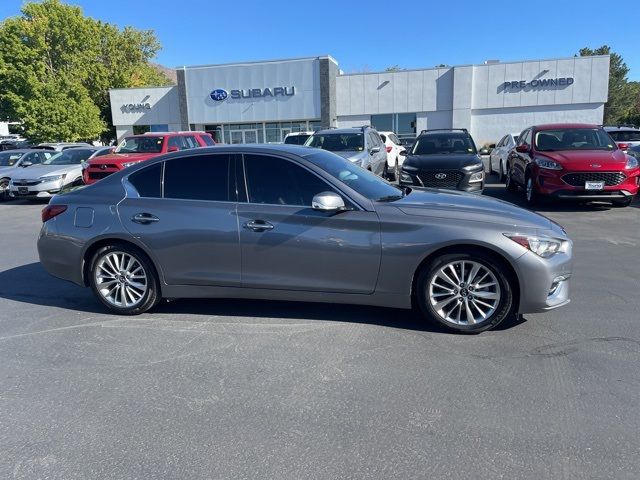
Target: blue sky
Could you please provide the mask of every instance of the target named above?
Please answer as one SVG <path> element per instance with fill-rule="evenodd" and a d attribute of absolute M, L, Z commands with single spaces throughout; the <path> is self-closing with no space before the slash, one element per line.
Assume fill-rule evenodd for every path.
<path fill-rule="evenodd" d="M 122 26 L 129 25 L 142 29 L 154 29 L 163 47 L 156 60 L 169 67 L 331 54 L 345 72 L 382 70 L 392 65 L 408 68 L 431 67 L 441 63 L 452 65 L 480 63 L 489 58 L 505 61 L 573 56 L 583 46 L 595 48 L 606 43 L 622 55 L 630 70 L 630 80 L 640 80 L 640 49 L 638 27 L 640 23 L 640 0 L 618 0 L 610 11 L 602 0 L 557 0 L 533 2 L 489 0 L 405 1 L 379 1 L 333 0 L 288 2 L 247 0 L 232 2 L 211 0 L 68 0 L 82 7 L 87 15 Z M 0 0 L 0 18 L 17 15 L 24 0 Z"/>

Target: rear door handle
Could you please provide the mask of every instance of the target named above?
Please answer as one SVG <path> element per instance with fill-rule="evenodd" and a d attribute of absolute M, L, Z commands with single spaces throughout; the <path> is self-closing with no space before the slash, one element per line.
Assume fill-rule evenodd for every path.
<path fill-rule="evenodd" d="M 243 226 L 248 229 L 252 230 L 256 232 L 260 232 L 268 230 L 272 230 L 275 226 L 270 223 L 262 220 L 253 220 L 246 222 Z"/>
<path fill-rule="evenodd" d="M 138 213 L 133 216 L 131 220 L 136 223 L 143 224 L 147 224 L 154 223 L 159 221 L 159 218 L 157 216 L 147 213 Z"/>

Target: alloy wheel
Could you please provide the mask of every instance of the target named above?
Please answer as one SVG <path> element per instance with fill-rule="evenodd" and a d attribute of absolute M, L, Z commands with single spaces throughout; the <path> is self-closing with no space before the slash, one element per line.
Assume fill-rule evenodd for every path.
<path fill-rule="evenodd" d="M 106 254 L 98 259 L 94 274 L 96 289 L 103 298 L 111 305 L 121 308 L 130 308 L 139 304 L 145 296 L 149 283 L 145 269 L 138 259 L 128 253 L 117 251 L 113 251 Z"/>
<path fill-rule="evenodd" d="M 9 182 L 6 180 L 1 180 L 0 183 L 0 201 L 8 200 L 9 196 Z"/>
<path fill-rule="evenodd" d="M 446 322 L 456 325 L 472 325 L 487 321 L 496 311 L 501 301 L 501 289 L 496 275 L 486 266 L 478 262 L 467 260 L 457 260 L 446 264 L 436 271 L 429 282 L 427 295 L 428 300 L 436 314 Z"/>
<path fill-rule="evenodd" d="M 534 195 L 534 191 L 533 182 L 530 176 L 527 180 L 526 185 L 526 196 L 527 202 L 531 203 Z"/>

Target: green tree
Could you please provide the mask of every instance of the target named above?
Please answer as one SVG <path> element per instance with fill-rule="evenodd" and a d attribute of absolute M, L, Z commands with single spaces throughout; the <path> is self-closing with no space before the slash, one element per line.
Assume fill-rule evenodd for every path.
<path fill-rule="evenodd" d="M 32 2 L 24 5 L 21 16 L 6 19 L 0 25 L 0 117 L 23 122 L 24 133 L 30 138 L 39 141 L 94 139 L 100 135 L 113 136 L 108 93 L 109 88 L 118 88 L 170 84 L 169 80 L 149 63 L 160 47 L 152 31 L 141 31 L 128 27 L 121 30 L 116 26 L 84 16 L 81 8 L 64 4 L 59 0 L 44 0 L 39 3 Z"/>
<path fill-rule="evenodd" d="M 630 101 L 627 77 L 629 69 L 623 59 L 619 54 L 612 52 L 609 46 L 604 45 L 596 49 L 582 48 L 579 52 L 579 56 L 610 55 L 610 64 L 608 94 L 608 100 L 604 108 L 604 124 L 610 124 L 620 123 L 628 110 Z"/>

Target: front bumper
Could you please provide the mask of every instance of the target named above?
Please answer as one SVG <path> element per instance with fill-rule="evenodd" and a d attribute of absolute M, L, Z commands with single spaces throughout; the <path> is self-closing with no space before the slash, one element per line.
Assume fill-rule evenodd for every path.
<path fill-rule="evenodd" d="M 556 171 L 539 168 L 536 177 L 536 185 L 538 193 L 564 200 L 591 201 L 613 201 L 629 199 L 638 193 L 640 177 L 637 170 L 622 172 L 626 177 L 623 181 L 615 185 L 605 185 L 602 190 L 587 190 L 584 185 L 580 186 L 570 184 L 565 181 L 564 176 L 574 174 L 596 175 L 602 173 L 610 173 L 608 172 L 576 172 Z"/>
<path fill-rule="evenodd" d="M 485 184 L 485 175 L 483 170 L 469 172 L 462 170 L 422 170 L 412 171 L 402 167 L 400 178 L 400 185 L 405 186 L 413 186 L 463 191 L 469 193 L 482 194 Z M 472 175 L 482 172 L 482 181 L 478 181 L 470 182 Z M 440 179 L 435 178 L 435 175 L 446 175 Z"/>
<path fill-rule="evenodd" d="M 540 257 L 532 252 L 528 251 L 516 261 L 515 265 L 520 279 L 520 300 L 518 313 L 536 313 L 543 312 L 560 307 L 569 303 L 570 283 L 572 272 L 572 246 L 570 241 L 567 252 L 559 253 L 547 259 Z"/>
<path fill-rule="evenodd" d="M 31 184 L 27 185 L 16 185 L 11 183 L 9 187 L 9 193 L 12 198 L 29 198 L 33 199 L 38 198 L 49 198 L 61 191 L 64 186 L 64 180 L 56 180 L 54 181 L 41 182 L 34 185 Z"/>

